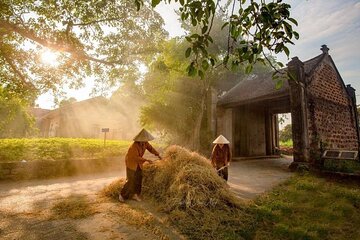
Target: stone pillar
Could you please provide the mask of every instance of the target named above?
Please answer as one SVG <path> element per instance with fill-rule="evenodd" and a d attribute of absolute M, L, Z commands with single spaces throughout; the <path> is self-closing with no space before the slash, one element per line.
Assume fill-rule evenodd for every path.
<path fill-rule="evenodd" d="M 294 161 L 289 168 L 296 169 L 299 164 L 309 164 L 309 143 L 308 128 L 307 107 L 306 90 L 306 86 L 304 68 L 304 64 L 297 58 L 299 57 L 294 57 L 288 64 L 288 68 L 291 78 L 288 80 L 290 88 L 290 100 L 291 108 L 292 126 L 292 130 L 294 155 Z"/>
<path fill-rule="evenodd" d="M 356 91 L 349 83 L 346 87 L 347 92 L 351 99 L 352 107 L 352 111 L 354 111 L 352 115 L 354 116 L 354 120 L 357 134 L 358 146 L 358 150 L 360 154 L 360 137 L 359 122 L 359 118 L 357 110 L 356 97 L 355 91 Z"/>

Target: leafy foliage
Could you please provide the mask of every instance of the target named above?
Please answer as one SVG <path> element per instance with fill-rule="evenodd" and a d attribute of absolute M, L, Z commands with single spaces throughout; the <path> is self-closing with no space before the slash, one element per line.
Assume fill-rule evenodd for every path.
<path fill-rule="evenodd" d="M 289 124 L 287 125 L 286 125 L 283 129 L 279 131 L 279 140 L 283 142 L 288 142 L 286 141 L 292 140 L 292 126 L 293 125 Z"/>
<path fill-rule="evenodd" d="M 229 64 L 234 65 L 245 64 L 247 73 L 251 72 L 253 64 L 259 61 L 263 62 L 266 58 L 264 53 L 269 52 L 279 53 L 282 52 L 289 56 L 288 44 L 293 44 L 292 39 L 299 39 L 299 34 L 293 30 L 293 25 L 297 25 L 296 20 L 290 17 L 290 5 L 281 1 L 283 0 L 264 1 L 242 0 L 233 0 L 229 6 L 230 0 L 223 5 L 220 1 L 208 0 L 193 0 L 195 1 L 174 0 L 180 4 L 179 13 L 183 22 L 187 21 L 198 30 L 196 33 L 192 32 L 185 39 L 192 45 L 185 52 L 187 57 L 193 56 L 192 61 L 187 69 L 188 75 L 204 77 L 204 72 L 208 68 L 207 64 L 203 64 L 204 60 L 213 66 L 219 60 L 225 65 Z M 218 9 L 228 9 L 232 8 L 222 28 L 227 27 L 228 33 L 228 46 L 227 53 L 220 58 L 214 56 L 208 52 L 208 48 L 214 41 L 210 34 L 212 29 L 215 16 Z M 138 10 L 143 4 L 143 0 L 135 0 Z M 158 5 L 162 0 L 152 0 L 152 6 Z M 164 2 L 172 2 L 170 0 Z"/>
<path fill-rule="evenodd" d="M 151 9 L 159 4 L 162 0 L 152 0 L 151 4 L 142 0 L 129 1 L 101 0 L 58 1 L 52 0 L 41 1 L 33 0 L 5 0 L 0 3 L 0 80 L 1 85 L 10 87 L 20 92 L 31 92 L 35 95 L 50 89 L 59 94 L 59 87 L 66 85 L 75 88 L 83 87 L 85 77 L 94 76 L 96 81 L 95 91 L 101 92 L 123 81 L 136 81 L 140 74 L 138 63 L 151 60 L 161 41 L 167 36 L 163 29 L 163 21 L 159 15 Z M 292 39 L 299 37 L 292 27 L 297 24 L 296 20 L 290 17 L 290 5 L 279 0 L 259 3 L 251 0 L 234 0 L 231 7 L 228 1 L 224 6 L 220 1 L 206 0 L 185 1 L 180 0 L 179 14 L 183 23 L 189 24 L 198 32 L 190 31 L 186 39 L 191 46 L 184 49 L 185 56 L 192 59 L 185 69 L 190 76 L 205 77 L 205 73 L 215 66 L 217 61 L 223 62 L 227 67 L 235 67 L 239 65 L 245 65 L 246 72 L 252 72 L 254 63 L 267 59 L 265 55 L 266 51 L 278 53 L 283 52 L 289 56 L 288 44 L 293 44 Z M 214 55 L 211 50 L 215 39 L 212 31 L 215 25 L 216 13 L 219 9 L 227 11 L 223 28 L 226 32 L 227 40 L 222 42 L 227 44 L 226 51 L 220 55 Z M 57 67 L 52 67 L 40 62 L 41 54 L 47 49 L 57 52 Z"/>
<path fill-rule="evenodd" d="M 136 11 L 133 1 L 126 0 L 118 1 L 94 0 L 64 1 L 48 0 L 44 1 L 30 0 L 5 0 L 0 2 L 0 84 L 13 87 L 21 91 L 52 90 L 57 91 L 60 86 L 68 85 L 74 88 L 82 87 L 85 76 L 94 76 L 97 83 L 96 88 L 99 92 L 107 87 L 115 85 L 121 80 L 138 72 L 136 61 L 143 61 L 157 49 L 157 42 L 167 36 L 162 28 L 163 24 L 162 18 L 146 3 L 140 11 Z M 41 55 L 47 48 L 57 53 L 58 64 L 55 68 L 40 62 Z"/>
<path fill-rule="evenodd" d="M 284 147 L 291 148 L 293 147 L 293 143 L 292 139 L 290 139 L 286 141 L 280 141 L 280 147 Z"/>
<path fill-rule="evenodd" d="M 186 48 L 186 42 L 181 39 L 173 39 L 164 43 L 162 52 L 153 63 L 142 84 L 148 104 L 142 108 L 141 123 L 146 126 L 167 133 L 173 143 L 181 143 L 193 149 L 198 149 L 200 138 L 206 136 L 208 130 L 204 124 L 206 114 L 205 110 L 208 103 L 210 90 L 211 86 L 216 86 L 227 89 L 234 85 L 239 80 L 236 73 L 232 73 L 227 70 L 222 68 L 217 71 L 209 71 L 206 78 L 194 78 L 187 76 L 185 72 L 188 62 L 183 53 Z M 220 81 L 219 75 L 224 74 Z M 204 140 L 209 143 L 209 138 Z"/>
<path fill-rule="evenodd" d="M 161 54 L 157 55 L 143 81 L 142 85 L 148 104 L 142 108 L 141 123 L 146 126 L 168 134 L 172 143 L 185 145 L 192 149 L 200 150 L 208 149 L 210 141 L 212 137 L 209 115 L 211 108 L 212 95 L 220 95 L 231 88 L 237 83 L 246 77 L 243 67 L 234 65 L 231 70 L 222 66 L 211 68 L 209 63 L 204 60 L 203 65 L 209 68 L 204 77 L 191 77 L 186 75 L 185 69 L 188 67 L 189 61 L 183 53 L 187 51 L 187 44 L 186 40 L 179 38 L 164 42 Z M 218 44 L 214 44 L 208 49 L 215 56 L 222 56 L 226 51 L 226 31 L 221 29 L 223 14 L 218 14 L 213 23 L 214 30 L 211 34 Z M 262 64 L 255 64 L 252 74 L 261 74 L 270 72 L 270 67 Z M 192 26 L 186 26 L 187 29 L 192 30 Z"/>
<path fill-rule="evenodd" d="M 35 120 L 28 111 L 28 106 L 27 101 L 20 97 L 16 94 L 12 94 L 8 89 L 5 89 L 0 86 L 0 138 L 20 137 L 24 137 L 32 135 L 36 132 L 35 125 Z"/>

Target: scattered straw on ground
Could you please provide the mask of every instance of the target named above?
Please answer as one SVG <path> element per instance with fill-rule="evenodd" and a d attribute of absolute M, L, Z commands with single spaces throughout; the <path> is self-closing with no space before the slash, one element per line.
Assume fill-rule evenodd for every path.
<path fill-rule="evenodd" d="M 96 213 L 95 212 L 95 211 L 87 199 L 83 196 L 72 196 L 70 197 L 60 201 L 53 205 L 51 209 L 52 215 L 52 217 L 62 219 L 68 218 L 75 219 L 79 219 L 88 217 Z"/>
<path fill-rule="evenodd" d="M 171 146 L 164 152 L 164 159 L 144 167 L 143 178 L 143 195 L 148 199 L 154 201 L 160 210 L 167 213 L 170 221 L 174 225 L 184 234 L 192 239 L 237 239 L 248 238 L 249 234 L 245 222 L 251 218 L 249 214 L 243 209 L 244 203 L 239 200 L 230 190 L 226 182 L 218 176 L 208 160 L 199 154 L 178 146 Z M 109 185 L 105 191 L 106 195 L 115 198 L 121 188 L 122 182 L 118 181 Z"/>

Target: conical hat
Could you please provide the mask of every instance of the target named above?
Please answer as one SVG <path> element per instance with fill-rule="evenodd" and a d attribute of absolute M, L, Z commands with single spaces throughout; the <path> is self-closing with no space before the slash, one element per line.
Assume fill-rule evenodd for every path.
<path fill-rule="evenodd" d="M 145 142 L 153 140 L 154 138 L 149 132 L 144 129 L 142 129 L 134 138 L 133 140 L 136 141 L 141 142 Z"/>
<path fill-rule="evenodd" d="M 219 135 L 213 142 L 215 144 L 227 144 L 231 143 L 222 135 Z"/>

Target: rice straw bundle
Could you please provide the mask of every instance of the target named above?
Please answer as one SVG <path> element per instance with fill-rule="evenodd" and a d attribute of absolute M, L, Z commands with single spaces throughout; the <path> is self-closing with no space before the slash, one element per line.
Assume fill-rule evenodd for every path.
<path fill-rule="evenodd" d="M 186 149 L 179 146 L 169 146 L 163 155 L 163 160 L 157 161 L 152 164 L 145 165 L 143 171 L 143 186 L 142 190 L 144 197 L 154 200 L 161 210 L 169 214 L 169 218 L 172 223 L 179 228 L 182 233 L 193 239 L 241 239 L 245 236 L 243 226 L 244 221 L 249 220 L 249 214 L 245 213 L 242 207 L 243 203 L 231 192 L 226 182 L 219 176 L 211 165 L 209 160 L 195 152 L 191 152 Z"/>

